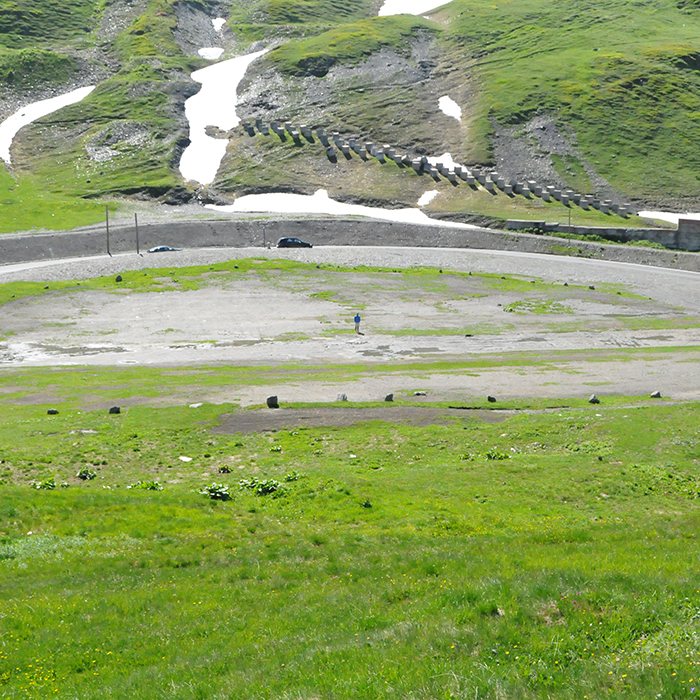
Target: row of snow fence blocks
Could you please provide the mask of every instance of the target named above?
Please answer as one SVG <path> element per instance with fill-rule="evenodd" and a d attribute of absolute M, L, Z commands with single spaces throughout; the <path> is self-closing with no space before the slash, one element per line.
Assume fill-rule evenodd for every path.
<path fill-rule="evenodd" d="M 323 128 L 312 129 L 306 125 L 302 125 L 297 128 L 290 122 L 281 122 L 271 121 L 268 128 L 260 119 L 256 119 L 254 127 L 249 121 L 242 124 L 245 131 L 251 136 L 255 135 L 255 130 L 264 135 L 269 135 L 270 131 L 285 139 L 285 131 L 296 141 L 300 141 L 302 137 L 312 143 L 315 136 L 326 149 L 328 157 L 335 157 L 337 148 L 347 158 L 351 158 L 351 152 L 354 152 L 364 160 L 373 157 L 382 163 L 390 161 L 407 166 L 412 165 L 412 159 L 408 156 L 397 152 L 395 148 L 388 144 L 380 145 L 370 141 L 363 141 L 355 138 L 343 139 L 338 132 L 327 133 Z M 425 169 L 428 173 L 432 167 L 428 164 Z M 427 158 L 422 159 L 427 163 Z"/>
<path fill-rule="evenodd" d="M 471 170 L 464 166 L 456 164 L 451 167 L 445 164 L 438 162 L 432 165 L 426 156 L 414 158 L 409 161 L 412 168 L 418 173 L 426 173 L 432 176 L 436 181 L 440 180 L 441 175 L 454 184 L 457 184 L 458 180 L 462 180 L 472 187 L 476 187 L 478 183 L 482 185 L 488 190 L 495 193 L 495 182 L 489 179 L 476 168 Z"/>
<path fill-rule="evenodd" d="M 542 187 L 532 180 L 522 182 L 514 178 L 507 180 L 496 172 L 485 173 L 478 168 L 469 169 L 465 166 L 456 164 L 452 167 L 442 163 L 431 164 L 426 156 L 413 158 L 398 153 L 394 147 L 386 144 L 380 146 L 370 141 L 363 141 L 353 138 L 343 139 L 338 132 L 332 132 L 329 136 L 323 128 L 316 128 L 315 135 L 325 148 L 327 157 L 332 160 L 336 158 L 336 148 L 349 160 L 353 151 L 364 161 L 373 156 L 382 164 L 390 160 L 396 163 L 411 167 L 419 174 L 425 173 L 430 175 L 435 181 L 439 181 L 441 176 L 456 185 L 459 179 L 474 187 L 480 185 L 493 194 L 500 190 L 508 196 L 520 195 L 526 198 L 538 197 L 547 202 L 555 200 L 566 206 L 576 205 L 585 210 L 595 209 L 607 214 L 616 214 L 625 218 L 632 212 L 630 204 L 615 204 L 610 200 L 600 200 L 593 195 L 582 195 L 571 190 L 562 190 L 553 186 Z M 254 136 L 256 128 L 262 135 L 268 135 L 272 131 L 284 140 L 286 131 L 298 144 L 302 137 L 312 143 L 314 139 L 314 130 L 305 125 L 297 127 L 288 121 L 283 122 L 271 121 L 268 128 L 261 119 L 255 119 L 255 127 L 249 122 L 243 122 L 243 128 L 249 135 Z"/>
<path fill-rule="evenodd" d="M 562 190 L 551 185 L 543 187 L 532 181 L 521 182 L 516 179 L 511 179 L 508 183 L 496 173 L 492 172 L 489 176 L 499 189 L 508 195 L 518 194 L 528 198 L 537 197 L 547 202 L 555 200 L 566 206 L 577 205 L 585 210 L 595 209 L 607 214 L 613 213 L 625 218 L 633 211 L 630 204 L 616 204 L 609 200 L 600 200 L 591 194 L 582 195 L 571 190 Z"/>
<path fill-rule="evenodd" d="M 575 204 L 585 210 L 595 209 L 607 214 L 616 214 L 625 218 L 632 212 L 631 204 L 616 204 L 609 200 L 600 200 L 591 194 L 582 195 L 571 190 L 563 190 L 550 185 L 543 187 L 531 180 L 523 182 L 513 179 L 508 182 L 493 171 L 489 176 L 499 189 L 508 195 L 518 194 L 528 198 L 537 197 L 547 202 L 554 200 L 558 201 L 567 207 Z"/>
<path fill-rule="evenodd" d="M 332 132 L 329 136 L 323 128 L 316 128 L 315 136 L 326 149 L 327 156 L 332 159 L 336 156 L 336 149 L 342 152 L 346 158 L 351 158 L 351 151 L 355 152 L 365 161 L 371 156 L 376 158 L 381 162 L 386 162 L 387 158 L 399 163 L 409 164 L 404 156 L 397 154 L 395 149 L 388 145 L 378 146 L 371 142 L 362 142 L 356 139 L 343 139 L 338 132 Z M 295 142 L 300 142 L 302 137 L 310 142 L 314 141 L 314 130 L 305 125 L 295 126 L 290 121 L 283 122 L 271 121 L 268 127 L 259 119 L 255 119 L 255 127 L 249 122 L 244 122 L 242 126 L 247 133 L 251 136 L 255 135 L 255 130 L 264 135 L 269 135 L 270 131 L 285 139 L 285 132 L 289 134 Z"/>

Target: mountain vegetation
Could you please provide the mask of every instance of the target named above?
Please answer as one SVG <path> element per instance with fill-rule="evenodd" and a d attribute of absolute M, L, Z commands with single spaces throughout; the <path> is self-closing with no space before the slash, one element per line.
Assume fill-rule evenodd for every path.
<path fill-rule="evenodd" d="M 700 206 L 700 157 L 695 146 L 700 137 L 700 9 L 696 3 L 671 0 L 612 0 L 603 6 L 591 0 L 499 0 L 488 5 L 471 0 L 454 0 L 424 18 L 407 15 L 378 17 L 379 0 L 254 0 L 226 5 L 168 0 L 94 2 L 89 0 L 19 2 L 0 0 L 0 116 L 4 118 L 26 103 L 91 83 L 98 86 L 86 99 L 23 128 L 14 141 L 10 170 L 0 163 L 0 231 L 11 231 L 29 225 L 60 227 L 95 219 L 95 200 L 131 197 L 177 203 L 195 198 L 226 203 L 240 194 L 281 190 L 309 194 L 322 187 L 336 198 L 390 206 L 412 206 L 431 183 L 404 168 L 354 160 L 330 164 L 322 148 L 231 132 L 226 156 L 215 182 L 207 188 L 184 182 L 177 167 L 189 133 L 183 103 L 199 89 L 189 73 L 208 64 L 192 47 L 211 44 L 202 26 L 220 13 L 228 20 L 220 37 L 227 58 L 264 47 L 272 50 L 252 65 L 239 89 L 241 118 L 290 119 L 395 147 L 415 155 L 439 156 L 447 151 L 459 162 L 496 168 L 502 173 L 638 204 L 678 208 Z M 426 209 L 438 216 L 482 215 L 556 219 L 569 214 L 561 205 L 497 198 L 443 181 L 433 186 L 442 193 Z M 25 215 L 37 191 L 56 203 L 50 214 Z M 447 94 L 463 108 L 461 121 L 440 112 L 437 99 Z M 609 216 L 576 212 L 573 216 L 600 223 L 612 221 Z"/>

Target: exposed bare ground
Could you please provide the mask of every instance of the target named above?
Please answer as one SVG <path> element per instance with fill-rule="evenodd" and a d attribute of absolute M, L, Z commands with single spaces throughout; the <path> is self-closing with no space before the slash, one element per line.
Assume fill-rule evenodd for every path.
<path fill-rule="evenodd" d="M 314 248 L 310 250 L 202 251 L 158 257 L 158 264 L 175 266 L 254 255 L 281 256 L 309 262 L 380 266 L 384 272 L 340 272 L 322 267 L 299 275 L 278 273 L 203 277 L 194 291 L 136 292 L 125 289 L 112 294 L 96 291 L 49 292 L 5 304 L 1 324 L 0 362 L 6 367 L 94 365 L 135 366 L 263 366 L 275 370 L 257 381 L 221 386 L 199 386 L 196 379 L 170 396 L 125 399 L 126 403 L 238 402 L 242 405 L 261 404 L 267 395 L 278 394 L 281 401 L 334 401 L 338 393 L 347 393 L 351 401 L 379 400 L 394 392 L 399 400 L 419 389 L 429 392 L 431 400 L 465 401 L 472 397 L 563 397 L 612 394 L 637 395 L 659 390 L 674 398 L 698 398 L 700 358 L 700 274 L 570 258 L 452 250 Z M 54 279 L 107 274 L 155 261 L 134 256 L 43 267 L 6 276 L 13 279 Z M 442 268 L 445 274 L 428 278 L 391 272 L 418 264 Z M 544 303 L 546 313 L 518 312 L 518 302 Z M 527 287 L 502 286 L 500 276 L 517 275 L 525 279 Z M 353 334 L 351 318 L 361 308 L 363 336 Z M 496 273 L 495 277 L 449 275 L 450 270 Z M 318 367 L 348 367 L 319 378 Z M 99 397 L 84 397 L 86 405 L 94 405 Z"/>

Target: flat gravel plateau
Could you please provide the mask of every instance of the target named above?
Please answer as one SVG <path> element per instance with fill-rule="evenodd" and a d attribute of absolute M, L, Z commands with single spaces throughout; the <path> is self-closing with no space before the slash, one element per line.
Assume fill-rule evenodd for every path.
<path fill-rule="evenodd" d="M 235 401 L 243 405 L 258 404 L 274 392 L 285 401 L 333 401 L 338 393 L 347 393 L 351 400 L 379 400 L 389 393 L 409 395 L 416 389 L 429 391 L 431 399 L 460 400 L 493 394 L 503 397 L 578 397 L 597 394 L 643 395 L 659 389 L 666 398 L 698 399 L 700 380 L 700 273 L 624 263 L 517 252 L 468 249 L 328 246 L 309 249 L 221 248 L 139 255 L 129 254 L 21 264 L 0 268 L 0 282 L 37 281 L 44 283 L 125 274 L 147 268 L 169 270 L 246 258 L 295 260 L 318 266 L 320 272 L 212 277 L 190 291 L 133 292 L 127 288 L 113 292 L 75 289 L 19 299 L 6 304 L 0 326 L 0 365 L 4 367 L 144 367 L 184 369 L 189 367 L 252 366 L 276 368 L 275 380 L 237 386 L 199 387 L 194 383 L 177 396 L 177 401 Z M 426 266 L 446 273 L 429 279 L 396 274 L 394 270 Z M 304 371 L 331 366 L 348 366 L 348 376 L 306 377 Z M 518 311 L 521 302 L 538 301 L 546 305 L 545 313 Z M 351 318 L 361 308 L 363 336 L 354 334 Z M 500 285 L 501 277 L 523 279 L 528 287 Z M 378 268 L 382 271 L 337 271 L 337 266 Z M 171 402 L 174 398 L 141 397 L 140 402 Z M 448 275 L 449 271 L 474 272 L 474 276 Z M 451 363 L 452 367 L 436 367 L 434 363 Z"/>

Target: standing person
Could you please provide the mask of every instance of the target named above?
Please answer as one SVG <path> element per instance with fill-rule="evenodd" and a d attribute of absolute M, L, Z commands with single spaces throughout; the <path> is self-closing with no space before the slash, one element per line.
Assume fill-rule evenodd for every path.
<path fill-rule="evenodd" d="M 364 335 L 360 330 L 360 326 L 361 318 L 358 311 L 354 318 L 355 328 L 355 332 L 360 335 Z"/>

